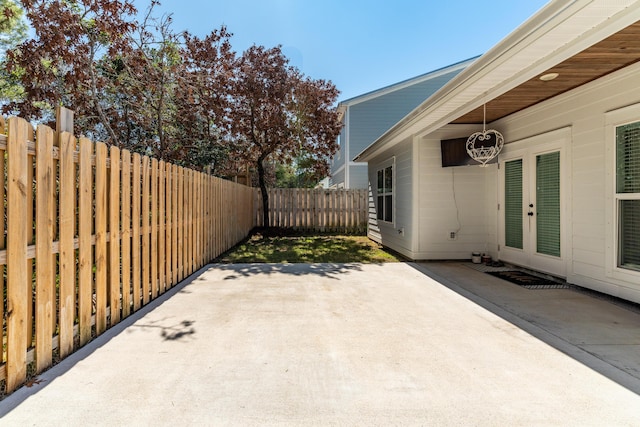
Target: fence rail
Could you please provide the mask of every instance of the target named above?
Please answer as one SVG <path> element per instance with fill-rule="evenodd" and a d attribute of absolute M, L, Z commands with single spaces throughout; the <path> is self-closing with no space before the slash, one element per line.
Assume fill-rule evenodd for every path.
<path fill-rule="evenodd" d="M 306 189 L 276 189 L 269 189 L 269 222 L 268 226 L 318 232 L 333 232 L 362 233 L 366 232 L 368 211 L 367 196 L 367 190 L 362 189 L 340 190 Z M 261 196 L 260 189 L 254 189 L 255 222 L 259 226 L 264 226 Z"/>
<path fill-rule="evenodd" d="M 9 118 L 7 125 L 0 116 L 0 198 L 7 202 L 0 205 L 0 292 L 6 292 L 5 302 L 0 305 L 0 316 L 6 323 L 2 329 L 3 351 L 0 360 L 0 380 L 4 380 L 6 392 L 11 392 L 25 381 L 28 369 L 39 372 L 50 366 L 55 358 L 62 358 L 132 313 L 247 236 L 254 225 L 254 189 L 161 161 L 75 136 L 68 132 L 57 132 L 45 126 L 38 126 L 35 138 L 32 126 L 20 117 Z"/>

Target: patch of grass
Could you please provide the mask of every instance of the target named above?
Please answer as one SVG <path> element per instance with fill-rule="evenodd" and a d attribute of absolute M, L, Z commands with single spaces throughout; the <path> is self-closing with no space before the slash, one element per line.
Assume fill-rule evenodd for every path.
<path fill-rule="evenodd" d="M 222 255 L 216 261 L 222 263 L 365 263 L 400 262 L 401 258 L 364 236 L 328 235 L 307 236 L 296 233 L 289 233 L 271 230 L 258 230 L 247 239 Z"/>

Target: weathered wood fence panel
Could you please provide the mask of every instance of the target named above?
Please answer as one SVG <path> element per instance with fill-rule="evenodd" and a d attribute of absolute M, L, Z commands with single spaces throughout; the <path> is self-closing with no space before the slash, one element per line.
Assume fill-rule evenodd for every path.
<path fill-rule="evenodd" d="M 83 138 L 76 139 L 68 125 L 55 131 L 40 125 L 34 138 L 31 124 L 20 118 L 9 118 L 7 125 L 0 116 L 0 194 L 4 202 L 0 206 L 0 292 L 7 296 L 0 306 L 0 319 L 6 319 L 0 334 L 4 345 L 0 358 L 0 381 L 4 381 L 6 393 L 26 382 L 28 372 L 40 372 L 131 314 L 246 237 L 255 224 L 254 192 L 252 188 L 183 168 Z"/>
<path fill-rule="evenodd" d="M 281 189 L 274 188 L 268 189 L 269 195 L 269 227 L 288 228 L 316 232 L 366 233 L 367 224 L 367 190 L 361 189 L 344 190 L 302 189 Z M 255 219 L 257 226 L 263 226 L 263 208 L 260 190 L 255 188 L 254 193 Z"/>

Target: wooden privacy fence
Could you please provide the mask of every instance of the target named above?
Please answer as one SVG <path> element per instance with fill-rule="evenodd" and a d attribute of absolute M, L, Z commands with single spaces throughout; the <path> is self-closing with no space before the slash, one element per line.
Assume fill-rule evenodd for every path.
<path fill-rule="evenodd" d="M 45 126 L 38 126 L 35 141 L 32 127 L 22 118 L 9 118 L 7 136 L 4 121 L 0 116 L 0 194 L 5 201 L 0 208 L 0 289 L 6 296 L 0 310 L 0 317 L 7 321 L 2 329 L 3 349 L 0 368 L 0 380 L 5 380 L 7 393 L 26 381 L 27 370 L 39 372 L 50 366 L 55 358 L 62 358 L 132 313 L 247 236 L 254 225 L 253 189 L 144 156 L 74 136 L 68 132 L 56 132 Z"/>
<path fill-rule="evenodd" d="M 274 188 L 269 190 L 269 227 L 288 228 L 318 232 L 331 232 L 366 233 L 368 208 L 367 201 L 367 190 L 363 189 L 337 190 L 313 189 L 284 189 Z M 260 190 L 255 188 L 254 204 L 256 208 L 255 219 L 257 226 L 263 226 L 262 200 Z"/>

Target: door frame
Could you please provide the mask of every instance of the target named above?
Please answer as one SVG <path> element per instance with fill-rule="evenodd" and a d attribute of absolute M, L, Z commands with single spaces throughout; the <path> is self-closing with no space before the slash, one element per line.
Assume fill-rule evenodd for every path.
<path fill-rule="evenodd" d="M 572 255 L 571 174 L 571 150 L 572 130 L 570 126 L 506 144 L 499 158 L 498 183 L 498 248 L 499 258 L 505 261 L 525 267 L 565 278 L 569 275 Z M 559 258 L 537 253 L 535 246 L 535 237 L 525 221 L 523 225 L 523 250 L 507 248 L 505 244 L 505 232 L 504 215 L 505 197 L 504 190 L 505 186 L 504 167 L 504 162 L 523 158 L 523 186 L 528 186 L 522 192 L 535 192 L 535 167 L 535 156 L 541 154 L 560 151 L 560 183 L 561 187 L 560 208 L 560 242 L 561 254 Z M 523 219 L 526 218 L 529 202 L 523 199 Z M 534 194 L 529 196 L 530 201 L 535 198 Z"/>

